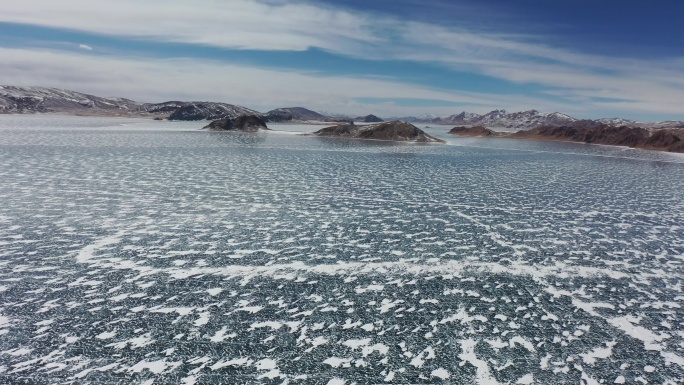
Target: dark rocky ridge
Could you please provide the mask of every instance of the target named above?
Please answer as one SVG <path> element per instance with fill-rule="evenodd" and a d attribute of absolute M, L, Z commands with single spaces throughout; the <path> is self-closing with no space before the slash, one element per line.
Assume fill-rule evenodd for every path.
<path fill-rule="evenodd" d="M 314 135 L 320 136 L 378 140 L 395 141 L 435 142 L 443 142 L 442 140 L 432 137 L 412 124 L 401 121 L 392 121 L 377 124 L 365 125 L 344 124 L 324 128 L 315 132 Z"/>
<path fill-rule="evenodd" d="M 187 102 L 175 101 L 166 101 L 168 102 L 156 103 L 146 103 L 142 104 L 139 108 L 142 112 L 160 116 L 161 117 L 167 117 L 174 112 L 188 104 Z"/>
<path fill-rule="evenodd" d="M 495 132 L 484 127 L 455 127 L 448 133 L 456 135 L 465 136 L 506 137 L 511 138 L 577 142 L 607 145 L 626 146 L 636 148 L 674 152 L 684 152 L 684 129 L 677 129 L 630 127 L 626 126 L 616 127 L 591 121 L 578 121 L 571 125 L 558 127 L 554 126 L 543 126 L 529 130 L 512 133 Z"/>
<path fill-rule="evenodd" d="M 635 147 L 644 142 L 649 136 L 649 131 L 643 128 L 602 126 L 572 126 L 563 126 L 559 127 L 547 126 L 538 127 L 527 131 L 520 131 L 512 134 L 511 137 L 532 138 L 539 137 L 549 139 L 562 140 L 594 144 L 616 145 L 623 146 Z"/>
<path fill-rule="evenodd" d="M 671 152 L 680 152 L 684 153 L 684 129 L 679 128 L 677 129 L 662 129 L 656 131 L 641 144 L 642 148 L 649 149 L 664 149 Z"/>
<path fill-rule="evenodd" d="M 321 114 L 311 110 L 301 107 L 289 107 L 285 108 L 280 108 L 272 110 L 264 114 L 264 120 L 271 122 L 281 122 L 307 120 L 317 120 L 326 118 Z"/>
<path fill-rule="evenodd" d="M 371 123 L 375 123 L 384 122 L 384 120 L 372 114 L 368 115 L 354 118 L 353 121 L 360 122 Z"/>
<path fill-rule="evenodd" d="M 448 133 L 461 136 L 487 137 L 495 135 L 494 132 L 482 126 L 475 126 L 471 127 L 465 126 L 453 127 Z"/>
<path fill-rule="evenodd" d="M 258 112 L 244 107 L 224 103 L 202 102 L 180 102 L 178 108 L 171 113 L 168 118 L 170 120 L 190 121 L 205 120 L 211 120 L 229 118 L 235 118 L 241 115 L 260 115 Z M 164 108 L 168 108 L 168 103 L 163 103 Z"/>
<path fill-rule="evenodd" d="M 237 131 L 256 132 L 260 130 L 268 130 L 265 122 L 257 115 L 243 115 L 235 118 L 226 118 L 213 121 L 208 125 L 202 128 L 205 129 L 219 131 Z"/>

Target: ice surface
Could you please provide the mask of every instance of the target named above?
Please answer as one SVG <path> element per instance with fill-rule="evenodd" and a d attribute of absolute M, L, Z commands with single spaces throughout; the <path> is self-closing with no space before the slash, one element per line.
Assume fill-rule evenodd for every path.
<path fill-rule="evenodd" d="M 677 383 L 684 375 L 683 273 L 684 243 L 684 159 L 668 154 L 571 144 L 452 138 L 432 127 L 425 130 L 449 141 L 443 146 L 331 140 L 294 134 L 318 127 L 288 126 L 289 133 L 212 133 L 197 130 L 201 124 L 93 118 L 0 115 L 0 382 L 123 384 L 136 383 L 384 383 L 526 384 L 531 383 Z"/>

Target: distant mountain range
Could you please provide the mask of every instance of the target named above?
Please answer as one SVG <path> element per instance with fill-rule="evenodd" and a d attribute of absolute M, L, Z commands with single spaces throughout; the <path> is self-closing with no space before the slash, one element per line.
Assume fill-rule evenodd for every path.
<path fill-rule="evenodd" d="M 79 115 L 134 116 L 165 118 L 173 120 L 193 120 L 216 119 L 228 117 L 232 118 L 242 115 L 260 113 L 245 107 L 224 103 L 202 102 L 169 101 L 161 103 L 139 103 L 123 98 L 104 98 L 73 91 L 54 88 L 0 86 L 0 113 L 65 113 Z"/>
<path fill-rule="evenodd" d="M 534 127 L 545 125 L 557 126 L 570 124 L 578 120 L 567 115 L 555 112 L 553 113 L 541 113 L 537 110 L 509 113 L 504 110 L 494 110 L 484 115 L 480 115 L 472 113 L 464 112 L 444 118 L 436 118 L 431 121 L 433 123 L 455 125 L 461 125 L 465 124 L 472 125 L 479 125 L 489 127 L 498 127 L 510 129 L 528 129 Z"/>
<path fill-rule="evenodd" d="M 122 98 L 103 98 L 72 91 L 53 88 L 0 86 L 0 113 L 34 113 L 91 111 L 95 110 L 104 112 L 125 114 L 138 110 L 141 105 L 131 100 Z"/>
<path fill-rule="evenodd" d="M 213 120 L 225 118 L 234 118 L 243 115 L 259 115 L 259 112 L 240 106 L 225 103 L 205 102 L 189 102 L 172 101 L 160 103 L 149 103 L 143 104 L 138 107 L 137 111 L 150 114 L 168 116 L 168 120 Z"/>
<path fill-rule="evenodd" d="M 684 122 L 680 121 L 643 122 L 619 118 L 607 118 L 592 120 L 580 120 L 559 112 L 545 113 L 534 110 L 510 113 L 504 110 L 495 110 L 483 115 L 466 112 L 446 117 L 429 117 L 425 118 L 411 117 L 398 118 L 406 121 L 450 125 L 482 126 L 492 128 L 506 129 L 510 131 L 517 130 L 527 130 L 538 127 L 545 126 L 557 127 L 579 125 L 584 127 L 594 125 L 622 126 L 633 127 L 668 128 L 684 128 Z"/>
<path fill-rule="evenodd" d="M 352 118 L 344 116 L 337 117 L 333 116 L 326 116 L 317 112 L 301 107 L 289 107 L 285 108 L 280 108 L 272 110 L 262 115 L 264 119 L 269 122 L 298 122 L 296 121 L 304 122 L 308 121 L 327 122 L 344 122 L 351 121 Z"/>
<path fill-rule="evenodd" d="M 279 108 L 263 113 L 241 106 L 225 103 L 190 101 L 170 101 L 159 103 L 138 103 L 129 99 L 112 97 L 105 98 L 57 88 L 0 86 L 0 114 L 25 113 L 63 113 L 79 115 L 88 115 L 153 117 L 159 119 L 182 120 L 212 120 L 226 118 L 234 118 L 241 115 L 256 115 L 268 122 L 380 122 L 384 119 L 372 115 L 356 117 L 341 115 L 326 115 L 301 107 Z M 401 120 L 416 123 L 471 126 L 482 126 L 495 129 L 516 130 L 527 130 L 538 127 L 585 126 L 597 125 L 658 128 L 684 128 L 684 121 L 645 122 L 616 118 L 609 118 L 593 120 L 579 120 L 559 112 L 545 113 L 534 110 L 510 113 L 504 110 L 495 110 L 483 115 L 465 112 L 445 117 L 439 117 L 432 115 L 388 118 L 383 120 Z"/>
<path fill-rule="evenodd" d="M 132 116 L 152 117 L 162 119 L 191 121 L 196 120 L 213 120 L 227 118 L 234 118 L 241 115 L 257 115 L 266 121 L 275 122 L 296 122 L 300 121 L 343 122 L 351 121 L 352 117 L 336 116 L 326 116 L 302 107 L 279 108 L 265 113 L 259 112 L 242 106 L 224 103 L 197 101 L 168 101 L 160 103 L 138 103 L 129 99 L 109 97 L 105 98 L 68 90 L 54 88 L 32 87 L 0 86 L 0 114 L 25 113 L 63 113 L 79 115 Z"/>

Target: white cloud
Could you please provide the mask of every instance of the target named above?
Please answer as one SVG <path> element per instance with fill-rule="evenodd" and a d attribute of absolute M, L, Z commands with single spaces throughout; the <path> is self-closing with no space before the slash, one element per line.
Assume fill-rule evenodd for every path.
<path fill-rule="evenodd" d="M 460 111 L 458 107 L 409 108 L 397 106 L 393 103 L 367 104 L 356 102 L 354 98 L 403 98 L 440 100 L 469 104 L 468 111 L 486 112 L 494 108 L 522 109 L 531 105 L 548 110 L 560 109 L 560 105 L 522 95 L 509 96 L 481 93 L 440 91 L 384 79 L 374 79 L 333 76 L 324 77 L 303 73 L 265 69 L 190 59 L 119 58 L 66 52 L 0 48 L 0 84 L 49 86 L 70 89 L 102 96 L 119 96 L 146 102 L 157 102 L 169 100 L 200 100 L 219 101 L 238 104 L 264 111 L 273 108 L 287 106 L 305 106 L 313 109 L 355 114 L 407 115 L 425 113 L 449 114 Z"/>
<path fill-rule="evenodd" d="M 84 44 L 79 44 L 78 48 L 79 47 L 81 49 L 89 51 L 92 51 L 93 49 L 92 47 Z"/>
<path fill-rule="evenodd" d="M 0 14 L 0 21 L 73 29 L 91 33 L 148 39 L 154 41 L 178 42 L 236 49 L 299 50 L 316 47 L 351 56 L 372 59 L 438 62 L 458 70 L 482 74 L 521 84 L 538 84 L 553 90 L 548 94 L 565 97 L 573 105 L 565 107 L 547 100 L 512 96 L 506 97 L 489 94 L 426 91 L 413 87 L 414 95 L 405 88 L 397 96 L 394 87 L 371 92 L 361 83 L 353 96 L 401 97 L 418 98 L 415 94 L 430 94 L 430 98 L 472 103 L 481 106 L 503 107 L 528 102 L 527 108 L 551 109 L 588 114 L 593 111 L 607 110 L 681 114 L 681 107 L 684 103 L 684 58 L 673 58 L 668 60 L 630 59 L 585 54 L 555 47 L 518 36 L 488 33 L 403 20 L 375 14 L 353 13 L 347 10 L 305 2 L 278 0 L 232 0 L 228 1 L 198 0 L 191 2 L 180 0 L 122 0 L 115 2 L 99 0 L 24 0 L 7 3 Z M 331 86 L 331 78 L 298 75 L 307 78 L 306 87 L 287 83 L 288 100 L 322 104 L 329 101 L 328 109 L 338 108 L 343 96 L 348 101 L 352 94 L 344 84 L 334 82 L 335 91 L 319 92 L 315 90 Z M 186 84 L 187 89 L 197 96 L 211 88 Z M 282 90 L 277 91 L 258 78 L 250 78 L 266 88 L 282 97 Z M 591 98 L 623 99 L 618 102 L 603 101 L 593 105 Z M 278 74 L 278 79 L 292 78 L 297 74 L 269 71 Z M 221 68 L 217 63 L 206 63 L 195 61 L 193 65 Z M 265 94 L 256 104 L 269 105 L 271 96 Z M 171 78 L 169 72 L 165 81 L 175 84 L 183 80 Z M 171 61 L 162 61 L 164 68 L 174 68 Z M 387 81 L 375 85 L 399 84 Z M 231 72 L 243 67 L 231 66 Z M 199 77 L 196 70 L 189 77 Z"/>
<path fill-rule="evenodd" d="M 478 65 L 514 59 L 518 60 L 541 59 L 557 61 L 570 65 L 606 67 L 608 58 L 579 54 L 538 43 L 527 43 L 518 36 L 487 33 L 406 20 L 303 2 L 279 0 L 232 0 L 228 1 L 200 0 L 189 2 L 182 0 L 120 0 L 116 2 L 100 0 L 22 0 L 7 4 L 0 15 L 0 21 L 73 29 L 92 33 L 149 39 L 157 41 L 189 43 L 236 49 L 277 50 L 304 50 L 313 46 L 348 55 L 381 59 L 398 59 L 437 60 L 449 63 Z"/>
<path fill-rule="evenodd" d="M 46 0 L 23 0 L 6 4 L 0 14 L 0 21 L 73 29 L 101 34 L 134 37 L 142 37 L 162 41 L 202 44 L 223 47 L 248 49 L 289 50 L 303 50 L 313 46 L 336 51 L 352 50 L 360 43 L 372 44 L 383 40 L 372 28 L 373 22 L 369 16 L 361 17 L 350 12 L 306 4 L 281 1 L 262 2 L 251 0 L 232 0 L 228 1 L 198 0 L 190 2 L 182 0 L 120 0 L 116 2 L 97 0 L 66 0 L 57 2 Z"/>
<path fill-rule="evenodd" d="M 454 27 L 448 27 L 337 8 L 299 1 L 271 0 L 232 0 L 228 1 L 200 0 L 189 2 L 182 0 L 120 0 L 116 2 L 100 0 L 23 0 L 6 4 L 0 14 L 0 21 L 73 29 L 92 33 L 149 39 L 157 41 L 189 43 L 236 49 L 277 50 L 304 50 L 311 47 L 317 47 L 348 55 L 381 59 L 407 59 L 441 61 L 447 63 L 477 66 L 536 60 L 542 59 L 583 68 L 613 69 L 618 68 L 643 68 L 643 61 L 588 55 L 557 48 L 536 41 L 532 43 L 518 35 L 496 34 Z M 676 67 L 681 72 L 682 66 L 680 62 Z"/>

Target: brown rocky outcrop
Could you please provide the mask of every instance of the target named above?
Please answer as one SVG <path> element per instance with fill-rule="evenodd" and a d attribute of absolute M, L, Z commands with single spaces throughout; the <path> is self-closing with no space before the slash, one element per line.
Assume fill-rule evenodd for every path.
<path fill-rule="evenodd" d="M 642 148 L 651 149 L 660 149 L 671 152 L 684 152 L 684 129 L 661 129 L 656 131 L 640 145 Z"/>
<path fill-rule="evenodd" d="M 448 134 L 451 134 L 460 136 L 483 137 L 495 136 L 495 134 L 493 131 L 486 128 L 482 126 L 475 126 L 471 127 L 465 126 L 459 126 L 451 129 Z"/>
<path fill-rule="evenodd" d="M 471 136 L 491 136 L 526 139 L 579 142 L 593 144 L 612 145 L 673 152 L 684 152 L 684 130 L 676 128 L 651 128 L 622 126 L 618 127 L 591 121 L 577 121 L 570 125 L 562 126 L 543 126 L 513 133 L 502 133 L 494 132 L 484 127 L 456 127 L 449 132 L 456 135 Z"/>
<path fill-rule="evenodd" d="M 519 131 L 511 135 L 511 137 L 552 139 L 588 143 L 635 147 L 644 142 L 649 136 L 649 132 L 647 129 L 634 127 L 617 127 L 605 125 L 600 125 L 596 126 L 564 126 L 558 127 L 544 126 L 525 131 Z"/>
<path fill-rule="evenodd" d="M 432 142 L 443 142 L 442 140 L 432 137 L 412 124 L 402 121 L 392 121 L 377 124 L 365 125 L 344 124 L 324 128 L 315 132 L 314 135 L 320 136 L 378 140 L 397 141 Z"/>

